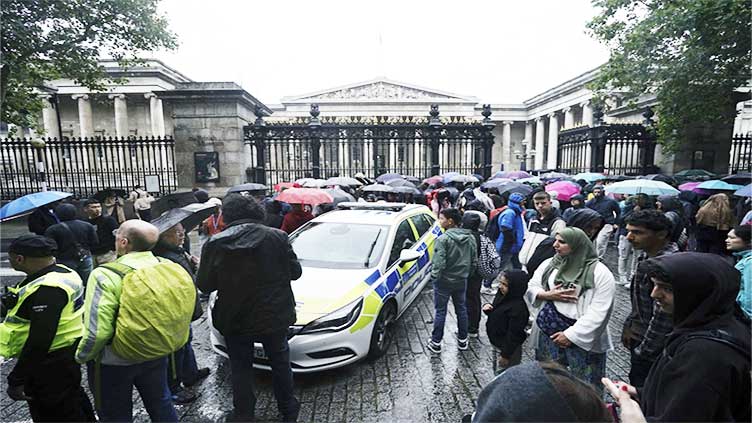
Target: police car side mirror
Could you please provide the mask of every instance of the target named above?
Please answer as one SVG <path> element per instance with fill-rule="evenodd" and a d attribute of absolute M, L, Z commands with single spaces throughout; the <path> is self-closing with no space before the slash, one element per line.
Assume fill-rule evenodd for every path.
<path fill-rule="evenodd" d="M 400 265 L 417 260 L 423 255 L 422 253 L 414 250 L 407 249 L 403 249 L 400 253 L 399 259 Z"/>

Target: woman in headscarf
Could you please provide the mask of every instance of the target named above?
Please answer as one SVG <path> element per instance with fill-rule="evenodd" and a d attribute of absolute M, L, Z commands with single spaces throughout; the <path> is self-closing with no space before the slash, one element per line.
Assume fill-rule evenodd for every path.
<path fill-rule="evenodd" d="M 748 225 L 740 225 L 729 231 L 726 241 L 727 249 L 733 253 L 737 260 L 735 267 L 741 274 L 741 283 L 739 293 L 737 297 L 737 302 L 748 318 L 752 318 L 752 226 Z"/>
<path fill-rule="evenodd" d="M 724 194 L 715 194 L 709 198 L 696 214 L 696 237 L 697 241 L 696 252 L 712 253 L 726 256 L 725 239 L 728 231 L 735 226 L 735 218 L 728 197 Z"/>
<path fill-rule="evenodd" d="M 613 348 L 608 329 L 608 322 L 612 309 L 615 291 L 615 280 L 610 270 L 600 262 L 592 242 L 585 232 L 577 228 L 565 228 L 556 235 L 554 245 L 556 256 L 541 263 L 531 280 L 525 297 L 536 310 L 536 321 L 531 336 L 536 343 L 536 360 L 553 360 L 567 367 L 576 376 L 594 386 L 598 391 L 602 390 L 601 379 L 605 373 L 607 351 Z"/>

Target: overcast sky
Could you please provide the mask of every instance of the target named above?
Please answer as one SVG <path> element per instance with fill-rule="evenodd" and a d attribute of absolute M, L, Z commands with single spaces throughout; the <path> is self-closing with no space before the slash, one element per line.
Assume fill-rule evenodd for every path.
<path fill-rule="evenodd" d="M 585 24 L 596 12 L 588 0 L 502 0 L 486 1 L 360 0 L 338 1 L 163 0 L 162 7 L 181 43 L 176 51 L 155 54 L 169 65 L 196 81 L 235 81 L 266 104 L 279 103 L 281 98 L 372 79 L 381 76 L 434 89 L 478 97 L 484 103 L 518 103 L 601 64 L 608 59 L 608 51 L 585 33 Z"/>

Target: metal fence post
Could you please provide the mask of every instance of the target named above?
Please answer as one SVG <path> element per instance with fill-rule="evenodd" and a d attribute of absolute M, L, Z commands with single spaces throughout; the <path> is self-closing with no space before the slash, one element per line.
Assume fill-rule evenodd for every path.
<path fill-rule="evenodd" d="M 655 157 L 656 140 L 657 138 L 655 131 L 653 118 L 654 114 L 652 108 L 648 107 L 643 114 L 644 119 L 643 124 L 645 129 L 642 149 L 641 166 L 641 172 L 643 175 L 655 173 L 657 168 L 654 163 Z"/>
<path fill-rule="evenodd" d="M 597 104 L 594 106 L 593 119 L 593 126 L 590 130 L 591 153 L 590 166 L 590 172 L 595 172 L 599 173 L 604 171 L 605 165 L 605 149 L 607 132 L 602 120 L 604 113 L 602 104 Z"/>
<path fill-rule="evenodd" d="M 312 176 L 315 180 L 320 178 L 320 149 L 321 143 L 320 136 L 321 122 L 318 117 L 320 113 L 318 104 L 312 104 L 310 112 L 311 118 L 308 124 L 309 132 L 311 153 L 312 169 Z"/>
<path fill-rule="evenodd" d="M 40 183 L 41 191 L 47 191 L 47 183 L 45 171 L 44 152 L 46 144 L 44 140 L 40 139 L 38 140 L 31 140 L 30 142 L 35 151 L 36 161 L 36 165 L 37 177 Z"/>
<path fill-rule="evenodd" d="M 484 155 L 483 177 L 486 179 L 490 178 L 492 173 L 492 150 L 494 142 L 494 136 L 492 132 L 495 126 L 490 117 L 492 113 L 490 104 L 484 104 L 483 107 L 482 114 L 484 117 L 482 124 L 484 131 L 483 139 Z"/>
<path fill-rule="evenodd" d="M 439 154 L 440 135 L 442 123 L 439 118 L 439 108 L 438 104 L 432 104 L 429 115 L 430 115 L 429 122 L 429 139 L 431 151 L 430 157 L 431 163 L 431 175 L 439 175 L 440 171 Z"/>
<path fill-rule="evenodd" d="M 256 164 L 255 169 L 254 182 L 266 185 L 265 158 L 266 123 L 263 119 L 263 113 L 259 107 L 257 107 L 255 113 L 257 117 L 253 126 L 253 142 L 256 149 Z"/>

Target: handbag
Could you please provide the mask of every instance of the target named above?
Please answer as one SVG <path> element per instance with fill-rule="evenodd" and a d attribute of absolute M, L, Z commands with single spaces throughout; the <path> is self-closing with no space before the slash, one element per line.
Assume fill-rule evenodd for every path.
<path fill-rule="evenodd" d="M 490 239 L 481 233 L 479 237 L 480 243 L 479 248 L 480 252 L 478 260 L 478 267 L 477 272 L 484 280 L 492 280 L 497 277 L 501 270 L 501 260 L 495 246 Z"/>
<path fill-rule="evenodd" d="M 563 315 L 556 308 L 553 302 L 547 301 L 541 309 L 536 318 L 536 322 L 541 331 L 545 333 L 546 335 L 551 336 L 556 333 L 563 331 L 575 324 L 576 320 Z"/>
<path fill-rule="evenodd" d="M 519 260 L 522 265 L 527 265 L 531 257 L 532 257 L 538 246 L 543 240 L 549 237 L 549 235 L 531 231 L 529 229 L 530 223 L 526 227 L 527 230 L 525 236 L 524 242 L 518 256 Z"/>

